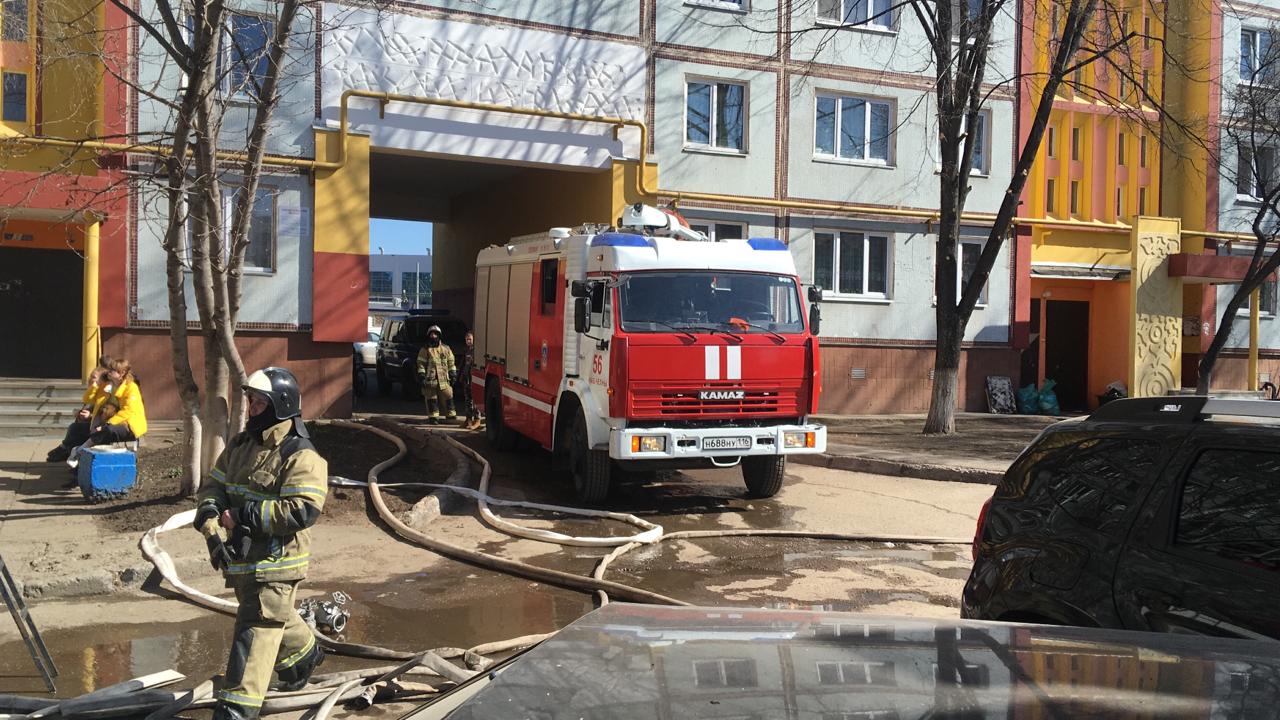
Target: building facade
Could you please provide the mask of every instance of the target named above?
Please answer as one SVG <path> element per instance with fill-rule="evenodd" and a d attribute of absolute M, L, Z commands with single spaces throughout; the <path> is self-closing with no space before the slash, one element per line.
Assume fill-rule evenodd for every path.
<path fill-rule="evenodd" d="M 913 13 L 880 0 L 606 0 L 595 2 L 425 0 L 376 8 L 331 2 L 307 6 L 282 72 L 281 99 L 269 135 L 267 170 L 254 201 L 238 336 L 247 365 L 289 364 L 307 387 L 309 415 L 349 413 L 350 342 L 366 338 L 371 300 L 405 293 L 369 249 L 370 217 L 434 222 L 429 303 L 470 321 L 476 254 L 484 247 L 552 227 L 611 222 L 633 201 L 671 204 L 712 238 L 775 236 L 790 244 L 804 282 L 823 287 L 823 412 L 923 412 L 930 397 L 934 339 L 934 248 L 939 159 L 930 48 Z M 1098 19 L 1096 33 L 1131 33 L 1123 63 L 1086 67 L 1056 99 L 1048 136 L 1028 181 L 1014 239 L 1005 243 L 966 333 L 960 392 L 962 409 L 985 410 L 984 378 L 1005 375 L 1024 385 L 1054 379 L 1065 409 L 1087 409 L 1113 380 L 1151 392 L 1177 389 L 1214 331 L 1212 317 L 1223 290 L 1198 276 L 1172 276 L 1165 267 L 1171 254 L 1220 255 L 1222 235 L 1241 226 L 1227 219 L 1242 202 L 1209 139 L 1245 34 L 1269 28 L 1272 9 L 1208 0 L 1134 2 Z M 118 59 L 134 87 L 111 90 L 113 72 L 64 70 L 68 78 L 98 77 L 74 109 L 60 107 L 69 95 L 37 91 L 25 116 L 9 104 L 10 77 L 48 64 L 4 50 L 6 129 L 25 138 L 2 172 L 47 177 L 55 165 L 66 181 L 23 197 L 5 187 L 5 240 L 43 233 L 73 250 L 82 225 L 36 211 L 84 205 L 63 194 L 152 171 L 155 158 L 138 152 L 66 155 L 34 143 L 39 137 L 163 137 L 174 121 L 162 98 L 178 93 L 185 79 L 145 33 L 103 34 L 101 57 Z M 107 203 L 93 322 L 110 353 L 130 356 L 146 377 L 169 378 L 167 290 L 161 239 L 168 212 L 159 190 L 137 183 Z M 995 26 L 967 210 L 978 218 L 998 210 L 1026 131 L 1055 22 L 1052 4 L 1025 0 Z M 274 7 L 263 0 L 232 0 L 227 34 L 237 47 L 260 46 L 274 22 Z M 243 148 L 251 113 L 231 66 L 223 133 L 228 149 Z M 991 229 L 976 221 L 961 230 L 960 275 L 969 272 Z M 1204 128 L 1199 137 L 1178 137 L 1156 108 L 1175 107 Z M 156 381 L 147 402 L 160 418 L 178 415 L 177 395 Z M 1238 380 L 1238 330 L 1234 325 L 1226 375 Z M 1280 333 L 1264 320 L 1263 347 L 1280 347 Z M 238 180 L 227 168 L 228 203 Z"/>

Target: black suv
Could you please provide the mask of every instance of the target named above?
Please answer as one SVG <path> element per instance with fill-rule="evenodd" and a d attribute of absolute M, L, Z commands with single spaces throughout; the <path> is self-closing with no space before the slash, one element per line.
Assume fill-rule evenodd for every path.
<path fill-rule="evenodd" d="M 468 328 L 462 321 L 449 315 L 446 310 L 422 310 L 403 315 L 389 317 L 384 320 L 380 339 L 376 353 L 376 374 L 379 393 L 389 395 L 392 391 L 392 383 L 401 382 L 404 397 L 416 397 L 419 393 L 416 375 L 416 360 L 418 352 L 426 342 L 428 328 L 437 324 L 442 330 L 442 341 L 454 351 L 456 360 L 461 361 L 465 345 L 465 334 Z"/>
<path fill-rule="evenodd" d="M 961 613 L 964 618 L 1034 622 L 1280 640 L 1280 402 L 1187 396 L 1120 400 L 1104 405 L 1086 419 L 1062 422 L 1047 429 L 1015 461 L 980 514 L 974 545 L 974 566 L 963 592 Z"/>

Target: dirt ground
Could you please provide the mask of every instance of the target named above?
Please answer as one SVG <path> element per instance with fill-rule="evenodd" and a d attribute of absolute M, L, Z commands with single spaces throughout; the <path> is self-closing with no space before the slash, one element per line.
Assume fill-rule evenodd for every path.
<path fill-rule="evenodd" d="M 891 452 L 924 463 L 941 460 L 978 465 L 993 461 L 1008 465 L 1046 427 L 1062 419 L 1043 416 L 1003 416 L 980 414 L 961 414 L 956 420 L 957 432 L 951 435 L 923 435 L 924 416 L 865 416 L 838 418 L 821 418 L 828 425 L 828 440 L 830 444 L 848 447 L 855 451 L 862 449 Z"/>

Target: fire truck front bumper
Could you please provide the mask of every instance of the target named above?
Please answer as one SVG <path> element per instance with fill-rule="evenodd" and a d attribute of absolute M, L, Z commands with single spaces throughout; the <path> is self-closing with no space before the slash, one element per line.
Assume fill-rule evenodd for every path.
<path fill-rule="evenodd" d="M 762 427 L 724 427 L 691 429 L 658 427 L 640 427 L 610 430 L 609 455 L 616 460 L 673 460 L 707 458 L 720 458 L 729 459 L 747 456 L 803 454 L 823 453 L 826 449 L 826 427 L 818 424 L 803 424 Z"/>

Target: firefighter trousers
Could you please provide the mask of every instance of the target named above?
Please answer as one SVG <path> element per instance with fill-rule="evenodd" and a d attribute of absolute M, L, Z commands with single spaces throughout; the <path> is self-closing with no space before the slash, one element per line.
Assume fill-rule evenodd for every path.
<path fill-rule="evenodd" d="M 234 590 L 239 603 L 223 690 L 218 695 L 220 713 L 215 712 L 215 718 L 225 717 L 234 720 L 250 720 L 258 716 L 274 672 L 278 672 L 282 681 L 289 682 L 297 680 L 302 673 L 309 675 L 322 653 L 311 631 L 295 610 L 294 602 L 298 581 L 260 583 L 245 579 L 234 583 Z"/>
<path fill-rule="evenodd" d="M 423 388 L 423 393 L 426 405 L 426 410 L 429 416 L 434 419 L 440 418 L 443 409 L 445 416 L 451 419 L 456 417 L 456 412 L 453 406 L 453 390 L 449 385 L 435 386 L 427 384 Z"/>

